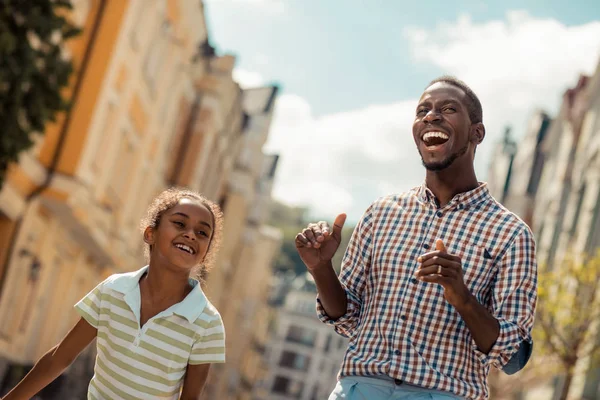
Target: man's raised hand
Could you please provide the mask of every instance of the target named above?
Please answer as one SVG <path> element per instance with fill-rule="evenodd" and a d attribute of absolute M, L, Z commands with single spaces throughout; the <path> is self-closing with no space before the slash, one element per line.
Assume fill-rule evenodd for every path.
<path fill-rule="evenodd" d="M 346 219 L 346 214 L 341 214 L 336 217 L 332 230 L 328 223 L 324 221 L 316 223 L 311 223 L 301 232 L 296 236 L 295 241 L 297 251 L 310 272 L 328 265 L 335 254 L 340 244 L 342 229 Z"/>

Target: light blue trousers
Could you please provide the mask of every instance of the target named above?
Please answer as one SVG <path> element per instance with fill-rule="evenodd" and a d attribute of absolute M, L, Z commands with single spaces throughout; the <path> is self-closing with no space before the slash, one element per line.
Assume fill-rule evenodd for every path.
<path fill-rule="evenodd" d="M 438 400 L 453 400 L 462 398 L 447 392 L 424 388 L 404 383 L 398 384 L 391 378 L 386 376 L 376 377 L 363 377 L 354 376 L 350 377 L 342 377 L 327 400 L 337 400 L 341 399 L 354 400 Z"/>

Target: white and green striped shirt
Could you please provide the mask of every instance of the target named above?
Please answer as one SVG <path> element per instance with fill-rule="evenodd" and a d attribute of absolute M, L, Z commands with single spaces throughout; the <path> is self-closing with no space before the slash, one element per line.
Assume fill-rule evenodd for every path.
<path fill-rule="evenodd" d="M 177 399 L 180 391 L 188 364 L 225 363 L 225 334 L 222 320 L 218 312 L 205 296 L 197 282 L 192 280 L 194 288 L 183 301 L 174 305 L 150 319 L 140 328 L 140 309 L 141 303 L 139 280 L 148 268 L 147 266 L 135 272 L 113 275 L 100 284 L 74 306 L 84 319 L 97 329 L 97 355 L 94 375 L 88 388 L 88 399 L 103 400 L 126 399 Z"/>

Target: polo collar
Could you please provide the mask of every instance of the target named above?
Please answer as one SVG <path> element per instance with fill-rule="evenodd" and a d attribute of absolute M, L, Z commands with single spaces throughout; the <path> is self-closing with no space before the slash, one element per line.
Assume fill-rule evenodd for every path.
<path fill-rule="evenodd" d="M 106 287 L 123 294 L 124 299 L 133 311 L 139 313 L 139 308 L 141 303 L 139 285 L 140 278 L 148 271 L 149 266 L 147 265 L 136 271 L 115 275 L 115 277 L 106 283 Z M 158 315 L 164 316 L 176 314 L 185 318 L 192 323 L 200 316 L 208 302 L 208 301 L 199 284 L 198 281 L 190 278 L 189 281 L 193 288 L 183 301 L 175 304 Z"/>

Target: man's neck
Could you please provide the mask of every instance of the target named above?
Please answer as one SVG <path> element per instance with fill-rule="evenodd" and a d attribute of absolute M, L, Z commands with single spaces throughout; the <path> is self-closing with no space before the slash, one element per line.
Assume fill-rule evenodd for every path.
<path fill-rule="evenodd" d="M 445 206 L 456 194 L 467 192 L 478 187 L 479 183 L 473 168 L 465 169 L 452 168 L 452 166 L 440 171 L 431 171 L 427 170 L 426 177 L 426 182 L 427 186 L 435 196 L 439 202 L 440 207 Z"/>

